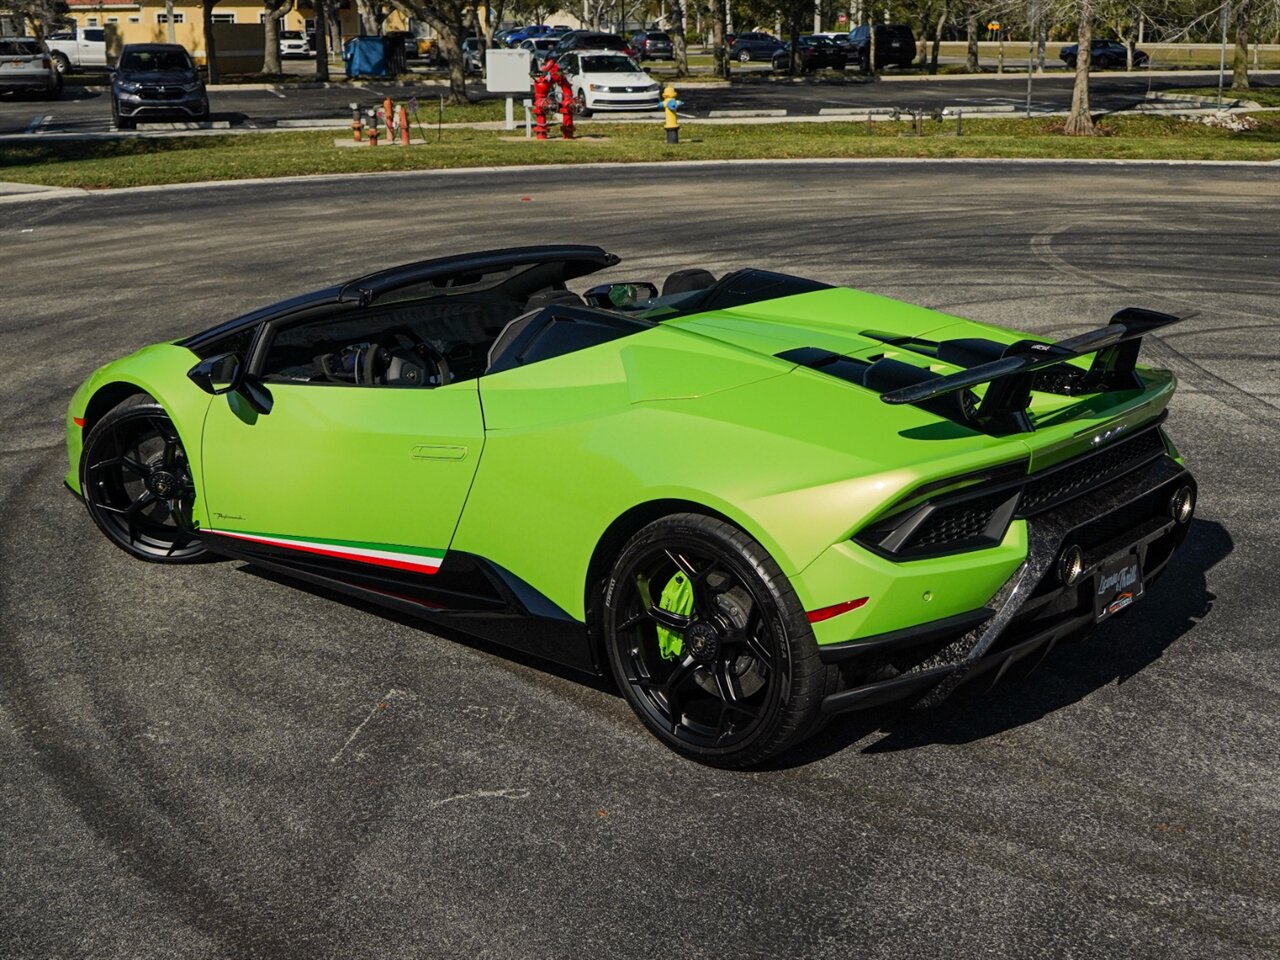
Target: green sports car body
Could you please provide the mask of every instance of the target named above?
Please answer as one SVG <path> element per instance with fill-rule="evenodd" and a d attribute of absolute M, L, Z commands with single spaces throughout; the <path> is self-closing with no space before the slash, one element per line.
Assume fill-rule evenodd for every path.
<path fill-rule="evenodd" d="M 829 714 L 901 699 L 930 703 L 963 683 L 1025 665 L 1143 597 L 1187 533 L 1196 487 L 1160 425 L 1176 384 L 1170 372 L 1135 366 L 1142 335 L 1177 318 L 1131 307 L 1103 327 L 1054 344 L 870 294 L 767 271 L 677 271 L 664 284 L 603 284 L 578 297 L 566 284 L 619 261 L 597 247 L 544 245 L 412 263 L 274 305 L 177 342 L 153 345 L 98 369 L 76 392 L 68 412 L 69 484 L 111 540 L 142 559 L 180 561 L 227 555 L 432 619 L 583 669 L 614 674 L 643 721 L 671 746 L 711 763 L 750 764 L 795 742 Z"/>

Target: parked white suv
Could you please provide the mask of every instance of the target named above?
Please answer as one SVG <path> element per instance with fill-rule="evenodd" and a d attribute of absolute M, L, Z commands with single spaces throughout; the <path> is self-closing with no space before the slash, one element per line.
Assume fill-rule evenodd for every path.
<path fill-rule="evenodd" d="M 37 38 L 30 37 L 0 38 L 0 92 L 8 91 L 37 94 L 47 99 L 56 99 L 62 90 L 62 77 L 53 66 L 50 55 Z"/>
<path fill-rule="evenodd" d="M 278 39 L 280 56 L 284 58 L 297 57 L 307 58 L 313 55 L 306 34 L 301 31 L 292 31 L 286 30 L 279 33 Z"/>
<path fill-rule="evenodd" d="M 84 71 L 106 71 L 110 67 L 107 58 L 105 30 L 101 28 L 86 28 L 75 31 L 55 33 L 49 37 L 47 43 L 53 59 L 55 67 L 59 74 L 63 74 L 72 69 Z"/>

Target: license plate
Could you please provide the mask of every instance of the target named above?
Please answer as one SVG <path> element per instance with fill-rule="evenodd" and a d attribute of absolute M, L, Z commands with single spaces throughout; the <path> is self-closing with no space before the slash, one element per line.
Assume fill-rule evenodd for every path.
<path fill-rule="evenodd" d="M 1095 619 L 1100 622 L 1127 608 L 1143 596 L 1144 589 L 1142 581 L 1140 560 L 1136 552 L 1131 552 L 1109 559 L 1099 568 L 1095 580 Z"/>

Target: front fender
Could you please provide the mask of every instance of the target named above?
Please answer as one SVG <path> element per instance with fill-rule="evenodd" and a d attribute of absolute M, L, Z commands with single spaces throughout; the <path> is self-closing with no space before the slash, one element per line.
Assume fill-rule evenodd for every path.
<path fill-rule="evenodd" d="M 77 388 L 68 407 L 65 424 L 68 460 L 66 484 L 78 494 L 82 494 L 80 482 L 80 464 L 85 436 L 108 411 L 128 396 L 138 392 L 146 393 L 163 406 L 176 428 L 198 484 L 202 474 L 200 443 L 205 415 L 212 398 L 197 387 L 185 375 L 198 359 L 189 349 L 167 343 L 152 345 L 98 368 Z"/>

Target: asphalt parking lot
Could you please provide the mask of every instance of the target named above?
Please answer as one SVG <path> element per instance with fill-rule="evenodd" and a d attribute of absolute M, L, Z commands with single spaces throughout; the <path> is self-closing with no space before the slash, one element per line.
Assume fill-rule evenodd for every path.
<path fill-rule="evenodd" d="M 869 83 L 839 78 L 793 82 L 788 80 L 768 81 L 763 71 L 752 68 L 752 78 L 728 88 L 690 84 L 679 89 L 686 106 L 680 111 L 692 117 L 707 117 L 714 111 L 784 110 L 788 116 L 814 116 L 825 110 L 872 108 L 989 110 L 1024 107 L 1026 100 L 1026 78 L 986 75 L 956 78 L 927 78 Z M 349 119 L 352 99 L 368 107 L 388 96 L 398 101 L 419 98 L 424 122 L 432 122 L 438 97 L 448 89 L 428 79 L 416 86 L 371 82 L 359 88 L 295 89 L 285 86 L 272 89 L 221 89 L 210 92 L 211 120 L 244 129 L 271 128 L 282 122 Z M 0 96 L 0 135 L 105 134 L 112 131 L 110 96 L 101 79 L 86 75 L 70 79 L 61 100 L 39 101 Z M 1091 102 L 1095 111 L 1129 110 L 1146 99 L 1147 92 L 1216 85 L 1217 73 L 1188 71 L 1169 76 L 1099 72 L 1091 79 Z M 1070 106 L 1072 79 L 1060 72 L 1034 79 L 1032 103 L 1036 110 L 1065 110 Z M 1280 85 L 1280 70 L 1255 75 L 1255 86 Z M 485 97 L 482 83 L 472 84 L 471 96 Z"/>
<path fill-rule="evenodd" d="M 936 163 L 860 161 L 416 174 L 78 195 L 0 205 L 0 263 L 7 303 L 0 315 L 0 430 L 0 953 L 6 957 L 903 957 L 1274 958 L 1280 950 L 1280 776 L 1276 452 L 1280 421 L 1280 350 L 1276 350 L 1280 180 L 1264 165 Z M 742 774 L 700 768 L 665 751 L 606 686 L 271 578 L 235 562 L 169 569 L 131 561 L 106 543 L 61 484 L 63 411 L 74 387 L 94 367 L 149 342 L 178 336 L 265 303 L 398 261 L 551 238 L 598 243 L 625 257 L 615 279 L 660 278 L 680 266 L 780 268 L 1047 335 L 1080 331 L 1128 304 L 1202 313 L 1145 345 L 1145 355 L 1181 377 L 1168 428 L 1199 478 L 1202 504 L 1183 554 L 1142 604 L 1082 644 L 1057 649 L 1029 679 L 929 712 L 846 717 L 771 769 Z"/>

